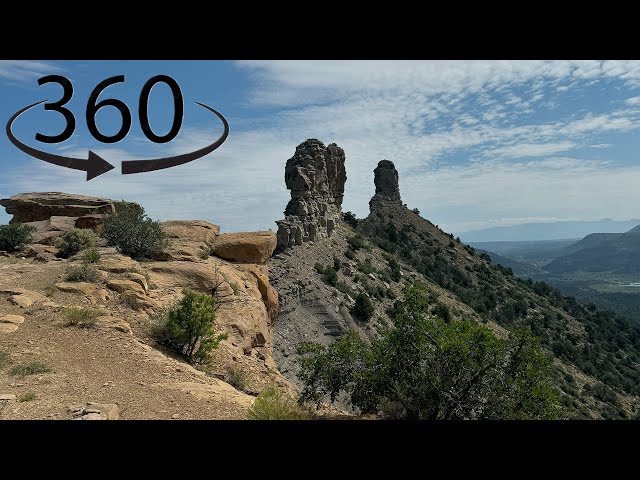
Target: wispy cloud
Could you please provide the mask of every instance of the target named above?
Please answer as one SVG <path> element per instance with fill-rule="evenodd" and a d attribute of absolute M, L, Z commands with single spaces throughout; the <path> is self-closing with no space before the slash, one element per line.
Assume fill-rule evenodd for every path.
<path fill-rule="evenodd" d="M 59 72 L 62 69 L 51 63 L 45 62 L 18 60 L 0 60 L 0 77 L 7 80 L 23 82 L 24 81 L 28 81 L 40 77 L 49 73 Z"/>

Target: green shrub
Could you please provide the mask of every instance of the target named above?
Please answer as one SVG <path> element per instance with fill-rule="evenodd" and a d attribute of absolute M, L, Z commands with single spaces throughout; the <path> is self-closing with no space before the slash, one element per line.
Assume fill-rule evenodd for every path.
<path fill-rule="evenodd" d="M 83 328 L 87 328 L 92 326 L 96 323 L 96 319 L 102 315 L 102 311 L 93 308 L 72 307 L 64 309 L 63 313 L 66 319 L 65 326 L 78 326 Z"/>
<path fill-rule="evenodd" d="M 356 216 L 352 212 L 348 211 L 343 213 L 343 220 L 349 225 L 353 228 L 356 228 L 358 225 L 358 220 Z"/>
<path fill-rule="evenodd" d="M 329 266 L 327 266 L 322 277 L 323 281 L 328 284 L 335 287 L 338 283 L 338 280 L 337 273 L 333 267 Z"/>
<path fill-rule="evenodd" d="M 363 237 L 359 235 L 355 235 L 347 238 L 347 241 L 349 245 L 353 251 L 356 251 L 365 246 L 365 243 Z"/>
<path fill-rule="evenodd" d="M 72 266 L 68 269 L 65 277 L 67 281 L 74 282 L 88 282 L 92 283 L 100 281 L 100 276 L 97 270 L 89 265 L 87 264 L 77 266 Z"/>
<path fill-rule="evenodd" d="M 349 259 L 353 260 L 355 257 L 355 252 L 349 248 L 345 251 L 345 256 Z"/>
<path fill-rule="evenodd" d="M 234 295 L 236 295 L 241 291 L 240 287 L 237 282 L 233 282 L 233 281 L 229 284 L 233 291 Z"/>
<path fill-rule="evenodd" d="M 28 392 L 23 394 L 18 398 L 19 403 L 20 402 L 29 402 L 34 400 L 37 398 L 35 393 L 31 392 Z"/>
<path fill-rule="evenodd" d="M 290 396 L 274 387 L 269 387 L 261 392 L 248 411 L 248 418 L 252 420 L 304 420 L 310 417 Z"/>
<path fill-rule="evenodd" d="M 210 360 L 209 355 L 218 345 L 221 341 L 229 338 L 227 333 L 215 335 L 214 331 L 215 323 L 215 297 L 201 294 L 185 288 L 183 298 L 176 306 L 168 311 L 164 332 L 164 341 L 173 348 L 184 356 L 192 363 L 208 364 Z"/>
<path fill-rule="evenodd" d="M 376 270 L 373 266 L 370 258 L 368 258 L 362 263 L 358 263 L 357 267 L 359 271 L 365 274 L 373 273 L 377 271 Z"/>
<path fill-rule="evenodd" d="M 32 361 L 32 362 L 21 364 L 16 365 L 9 370 L 10 375 L 23 377 L 25 376 L 44 373 L 50 372 L 51 370 L 47 365 L 41 362 L 36 361 Z"/>
<path fill-rule="evenodd" d="M 317 262 L 316 262 L 314 266 L 315 270 L 320 274 L 322 275 L 324 272 L 324 267 L 321 263 Z"/>
<path fill-rule="evenodd" d="M 357 318 L 361 320 L 365 321 L 369 320 L 372 316 L 374 312 L 374 308 L 369 298 L 365 294 L 361 293 L 356 297 L 355 303 L 350 312 Z"/>
<path fill-rule="evenodd" d="M 33 226 L 17 223 L 13 224 L 5 225 L 0 225 L 0 250 L 4 250 L 10 252 L 19 250 L 28 244 L 32 242 L 34 233 L 37 229 Z"/>
<path fill-rule="evenodd" d="M 92 264 L 96 263 L 100 260 L 101 256 L 97 248 L 93 247 L 86 250 L 83 256 L 83 260 L 85 264 Z"/>
<path fill-rule="evenodd" d="M 4 368 L 4 367 L 10 363 L 10 355 L 9 353 L 4 351 L 0 351 L 0 369 Z"/>
<path fill-rule="evenodd" d="M 246 370 L 240 367 L 229 371 L 225 379 L 226 382 L 231 385 L 238 390 L 243 391 L 246 389 L 246 383 L 248 374 Z"/>
<path fill-rule="evenodd" d="M 147 217 L 143 207 L 133 203 L 119 202 L 116 206 L 116 212 L 106 217 L 104 224 L 104 235 L 109 245 L 114 246 L 123 254 L 135 259 L 146 257 L 163 250 L 167 244 L 167 237 L 158 221 L 154 221 Z"/>
<path fill-rule="evenodd" d="M 59 250 L 58 256 L 62 258 L 67 258 L 85 249 L 95 247 L 97 242 L 97 236 L 91 229 L 79 229 L 75 228 L 65 233 L 56 243 L 56 246 Z"/>
<path fill-rule="evenodd" d="M 451 316 L 449 308 L 444 304 L 438 302 L 433 311 L 434 315 L 438 316 L 439 318 L 443 320 L 447 323 L 451 320 Z"/>
<path fill-rule="evenodd" d="M 336 257 L 334 255 L 333 262 L 333 266 L 334 270 L 339 271 L 342 266 L 342 262 Z"/>

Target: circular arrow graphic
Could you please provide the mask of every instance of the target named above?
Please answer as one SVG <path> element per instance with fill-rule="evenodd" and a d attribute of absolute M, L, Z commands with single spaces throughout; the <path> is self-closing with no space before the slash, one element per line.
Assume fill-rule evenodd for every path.
<path fill-rule="evenodd" d="M 87 172 L 87 181 L 92 179 L 115 168 L 115 167 L 90 150 L 89 151 L 87 160 L 56 155 L 41 151 L 28 146 L 17 139 L 13 134 L 11 128 L 13 123 L 21 114 L 34 107 L 47 101 L 43 100 L 35 103 L 24 108 L 15 113 L 9 120 L 6 126 L 6 134 L 10 141 L 19 149 L 25 153 L 33 157 L 55 165 Z"/>
<path fill-rule="evenodd" d="M 122 174 L 133 174 L 169 168 L 187 163 L 202 157 L 212 152 L 222 145 L 227 138 L 229 133 L 229 126 L 227 121 L 223 115 L 214 109 L 200 102 L 194 102 L 212 112 L 220 118 L 224 126 L 224 131 L 221 137 L 216 141 L 208 146 L 193 152 L 177 156 L 157 159 L 145 160 L 122 161 Z"/>

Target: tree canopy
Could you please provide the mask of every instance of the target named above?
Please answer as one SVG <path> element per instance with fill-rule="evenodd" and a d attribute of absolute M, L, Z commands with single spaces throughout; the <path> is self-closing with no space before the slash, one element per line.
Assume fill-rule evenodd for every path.
<path fill-rule="evenodd" d="M 537 340 L 528 329 L 520 329 L 510 333 L 506 338 L 499 338 L 487 327 L 473 322 L 461 320 L 447 322 L 436 316 L 429 315 L 426 290 L 418 283 L 405 288 L 403 301 L 395 311 L 394 325 L 383 331 L 380 337 L 369 344 L 352 331 L 344 335 L 328 346 L 306 342 L 299 347 L 301 369 L 299 377 L 305 384 L 300 399 L 320 404 L 325 398 L 333 402 L 342 391 L 362 413 L 378 413 L 383 405 L 394 404 L 406 419 L 550 419 L 560 417 L 558 395 L 550 380 L 550 361 L 543 352 Z"/>

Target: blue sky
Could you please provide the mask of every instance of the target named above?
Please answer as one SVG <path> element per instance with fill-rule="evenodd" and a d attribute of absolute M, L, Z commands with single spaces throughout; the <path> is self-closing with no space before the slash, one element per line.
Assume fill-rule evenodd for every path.
<path fill-rule="evenodd" d="M 74 96 L 67 106 L 76 115 L 77 127 L 74 136 L 62 144 L 48 145 L 34 141 L 35 132 L 54 135 L 65 127 L 61 116 L 38 107 L 20 117 L 13 130 L 20 139 L 35 148 L 85 159 L 90 147 L 117 168 L 87 183 L 82 173 L 46 164 L 19 152 L 2 133 L 0 137 L 0 198 L 22 192 L 59 191 L 138 201 L 156 219 L 204 219 L 220 225 L 224 232 L 275 228 L 274 220 L 280 219 L 289 196 L 284 184 L 284 165 L 299 143 L 310 137 L 337 144 L 346 150 L 347 183 L 343 208 L 361 217 L 368 215 L 368 202 L 374 191 L 372 171 L 381 158 L 394 161 L 399 171 L 403 201 L 446 230 L 454 233 L 487 227 L 551 221 L 637 218 L 640 201 L 640 137 L 640 62 L 626 61 L 111 61 L 0 61 L 0 117 L 3 125 L 20 108 L 40 100 L 61 98 L 61 88 L 53 84 L 38 87 L 37 78 L 54 73 L 66 76 L 74 84 Z M 182 133 L 170 144 L 155 144 L 143 137 L 136 110 L 140 90 L 148 78 L 160 74 L 171 75 L 180 85 L 186 102 Z M 119 98 L 129 105 L 133 119 L 131 131 L 123 141 L 106 146 L 89 135 L 83 115 L 89 94 L 100 81 L 122 73 L 127 81 L 108 88 L 100 98 Z M 229 120 L 231 132 L 226 144 L 209 156 L 180 167 L 144 174 L 121 176 L 119 160 L 153 158 L 189 152 L 213 142 L 223 131 L 216 117 L 194 104 L 197 100 L 221 111 Z M 168 88 L 161 84 L 151 93 L 149 117 L 155 132 L 162 134 L 169 130 L 173 111 Z M 98 128 L 107 135 L 118 131 L 118 116 L 114 109 L 104 108 L 97 117 Z M 1 211 L 0 224 L 10 218 Z"/>

